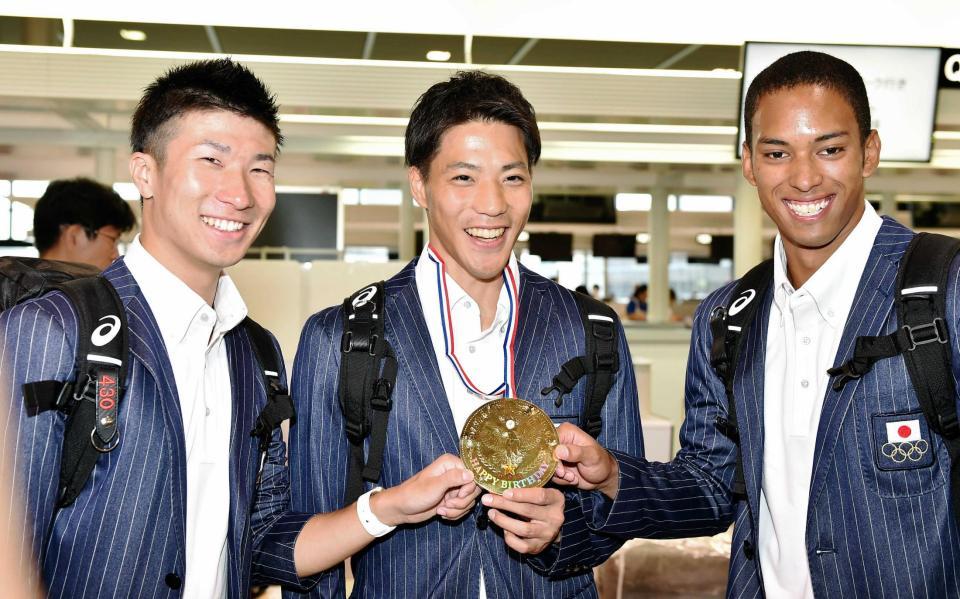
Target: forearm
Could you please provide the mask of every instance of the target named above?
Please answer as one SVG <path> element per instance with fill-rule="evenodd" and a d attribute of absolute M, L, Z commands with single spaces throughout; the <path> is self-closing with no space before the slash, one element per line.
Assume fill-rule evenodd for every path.
<path fill-rule="evenodd" d="M 714 534 L 727 528 L 733 516 L 733 503 L 729 492 L 720 481 L 712 479 L 704 473 L 678 459 L 668 463 L 657 463 L 623 453 L 612 452 L 619 464 L 619 488 L 614 501 L 595 506 L 591 514 L 585 514 L 592 529 L 625 538 L 679 538 Z"/>
<path fill-rule="evenodd" d="M 294 557 L 298 576 L 307 577 L 326 570 L 342 562 L 347 558 L 355 554 L 372 542 L 375 538 L 364 529 L 358 517 L 355 503 L 334 512 L 315 514 L 306 524 L 297 539 L 294 551 Z"/>

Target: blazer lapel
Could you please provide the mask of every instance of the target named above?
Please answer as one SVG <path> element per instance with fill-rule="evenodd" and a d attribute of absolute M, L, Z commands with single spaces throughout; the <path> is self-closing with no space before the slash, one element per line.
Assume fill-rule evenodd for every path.
<path fill-rule="evenodd" d="M 430 423 L 433 431 L 440 440 L 444 452 L 459 454 L 459 439 L 438 366 L 437 359 L 424 316 L 414 275 L 415 260 L 394 278 L 399 281 L 395 294 L 387 290 L 385 332 L 386 338 L 392 340 L 399 364 L 398 381 L 404 381 L 411 387 L 411 396 L 420 396 L 424 421 Z"/>
<path fill-rule="evenodd" d="M 766 341 L 773 297 L 772 283 L 763 297 L 763 302 L 756 314 L 753 325 L 749 328 L 741 346 L 742 357 L 738 358 L 735 375 L 734 400 L 736 404 L 737 425 L 739 429 L 741 458 L 744 471 L 744 480 L 755 526 L 752 530 L 757 530 L 756 526 L 759 515 L 759 500 L 761 487 L 764 444 L 764 402 Z"/>
<path fill-rule="evenodd" d="M 227 352 L 231 385 L 231 421 L 229 475 L 231 490 L 229 532 L 231 543 L 231 554 L 235 556 L 247 555 L 242 549 L 245 541 L 245 518 L 251 504 L 250 461 L 252 457 L 259 457 L 259 453 L 252 455 L 253 443 L 250 436 L 258 405 L 257 399 L 258 379 L 261 374 L 257 365 L 252 359 L 252 349 L 240 323 L 223 338 Z"/>
<path fill-rule="evenodd" d="M 173 518 L 183 539 L 186 523 L 186 456 L 182 415 L 171 363 L 157 323 L 136 281 L 121 258 L 109 267 L 103 274 L 113 285 L 126 308 L 129 336 L 129 351 L 133 358 L 140 363 L 152 378 L 156 388 L 155 396 L 147 392 L 140 394 L 126 393 L 125 401 L 143 401 L 153 397 L 161 402 L 164 414 L 165 436 L 175 470 L 172 507 L 174 511 Z"/>
<path fill-rule="evenodd" d="M 526 268 L 520 265 L 520 293 L 517 336 L 515 343 L 515 374 L 517 387 L 515 396 L 536 404 L 542 400 L 540 390 L 544 386 L 538 377 L 545 374 L 537 368 L 545 342 L 552 334 L 551 327 L 554 304 L 551 294 L 545 293 L 546 287 L 534 285 Z"/>
<path fill-rule="evenodd" d="M 845 325 L 834 366 L 840 366 L 852 357 L 857 337 L 883 335 L 893 306 L 893 298 L 889 294 L 894 290 L 899 262 L 912 236 L 909 230 L 886 217 L 876 239 L 860 281 L 857 292 Z M 809 506 L 811 510 L 824 486 L 829 469 L 835 456 L 833 451 L 840 433 L 840 428 L 862 379 L 855 379 L 847 382 L 840 392 L 836 392 L 830 387 L 826 392 L 822 409 L 815 448 Z"/>

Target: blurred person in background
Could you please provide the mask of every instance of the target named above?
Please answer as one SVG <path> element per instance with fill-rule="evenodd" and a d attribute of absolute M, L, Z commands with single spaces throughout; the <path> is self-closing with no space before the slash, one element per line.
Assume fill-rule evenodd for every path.
<path fill-rule="evenodd" d="M 641 284 L 636 286 L 633 292 L 626 307 L 626 315 L 629 320 L 640 321 L 645 321 L 647 317 L 647 302 L 648 288 L 647 284 Z"/>
<path fill-rule="evenodd" d="M 33 229 L 35 243 L 41 259 L 87 264 L 103 270 L 118 257 L 117 244 L 122 235 L 132 230 L 136 224 L 135 216 L 129 205 L 111 188 L 87 178 L 51 181 L 35 206 Z"/>

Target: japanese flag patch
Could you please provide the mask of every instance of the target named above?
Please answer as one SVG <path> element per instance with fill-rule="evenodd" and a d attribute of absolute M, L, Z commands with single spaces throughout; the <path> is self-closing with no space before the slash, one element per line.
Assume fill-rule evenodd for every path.
<path fill-rule="evenodd" d="M 888 443 L 911 442 L 921 440 L 919 419 L 913 419 L 911 420 L 902 420 L 885 423 Z"/>

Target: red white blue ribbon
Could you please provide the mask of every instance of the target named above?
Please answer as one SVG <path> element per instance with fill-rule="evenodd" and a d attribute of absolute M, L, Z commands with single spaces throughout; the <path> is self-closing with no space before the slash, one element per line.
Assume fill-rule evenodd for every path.
<path fill-rule="evenodd" d="M 512 397 L 516 395 L 515 371 L 515 344 L 519 313 L 518 302 L 519 296 L 516 276 L 508 263 L 502 274 L 504 285 L 507 293 L 509 308 L 507 327 L 503 345 L 503 382 L 491 391 L 485 391 L 479 388 L 469 376 L 456 354 L 457 350 L 448 291 L 446 267 L 444 261 L 428 246 L 427 255 L 436 267 L 436 278 L 442 329 L 444 339 L 445 353 L 461 381 L 469 391 L 484 397 Z"/>

